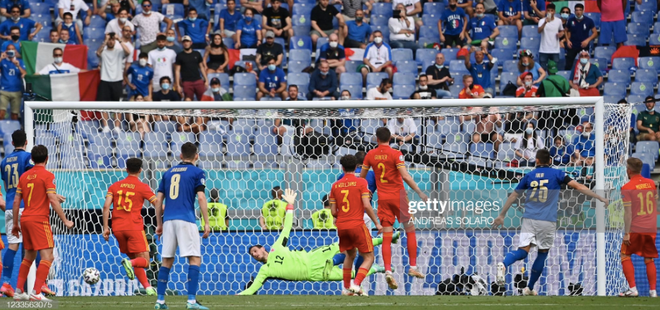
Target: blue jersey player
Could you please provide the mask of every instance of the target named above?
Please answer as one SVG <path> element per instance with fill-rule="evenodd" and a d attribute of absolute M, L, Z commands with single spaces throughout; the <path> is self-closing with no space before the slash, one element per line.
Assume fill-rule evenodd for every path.
<path fill-rule="evenodd" d="M 187 304 L 187 309 L 209 309 L 197 302 L 196 297 L 199 281 L 199 267 L 201 263 L 201 244 L 196 222 L 195 209 L 195 198 L 197 198 L 203 218 L 205 224 L 203 238 L 207 238 L 210 231 L 207 204 L 205 193 L 205 172 L 195 166 L 198 159 L 197 148 L 193 143 L 188 142 L 181 146 L 181 156 L 182 162 L 164 173 L 158 189 L 157 200 L 155 205 L 157 220 L 156 233 L 161 236 L 162 244 L 162 265 L 159 270 L 157 291 L 158 297 L 155 309 L 168 309 L 164 299 L 170 272 L 173 264 L 177 248 L 181 257 L 187 257 L 189 262 L 187 284 L 188 299 Z"/>
<path fill-rule="evenodd" d="M 523 289 L 523 295 L 537 295 L 533 288 L 542 273 L 549 250 L 553 244 L 555 235 L 559 197 L 561 186 L 565 184 L 588 196 L 598 199 L 608 205 L 608 201 L 581 184 L 567 176 L 564 171 L 556 169 L 550 167 L 551 157 L 548 149 L 540 149 L 536 155 L 536 168 L 524 176 L 513 193 L 508 198 L 499 216 L 494 220 L 493 227 L 496 228 L 502 226 L 508 210 L 521 194 L 525 193 L 525 209 L 521 227 L 519 248 L 507 254 L 503 262 L 498 263 L 496 281 L 501 286 L 505 284 L 506 268 L 519 260 L 525 259 L 532 246 L 537 246 L 538 254 L 532 266 L 528 286 Z"/>

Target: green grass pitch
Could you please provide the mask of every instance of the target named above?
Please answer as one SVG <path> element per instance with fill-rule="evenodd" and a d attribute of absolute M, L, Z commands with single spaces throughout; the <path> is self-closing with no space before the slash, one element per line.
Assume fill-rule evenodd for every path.
<path fill-rule="evenodd" d="M 253 310 L 272 309 L 361 309 L 448 309 L 526 309 L 535 310 L 539 308 L 548 309 L 593 309 L 597 310 L 610 309 L 660 309 L 660 298 L 578 297 L 528 297 L 514 296 L 504 297 L 436 296 L 374 296 L 366 297 L 294 295 L 262 296 L 198 296 L 200 302 L 211 309 L 249 309 Z M 59 303 L 59 309 L 87 309 L 94 310 L 117 309 L 152 309 L 156 299 L 152 297 L 54 297 Z M 167 297 L 167 303 L 170 309 L 185 309 L 185 296 Z"/>

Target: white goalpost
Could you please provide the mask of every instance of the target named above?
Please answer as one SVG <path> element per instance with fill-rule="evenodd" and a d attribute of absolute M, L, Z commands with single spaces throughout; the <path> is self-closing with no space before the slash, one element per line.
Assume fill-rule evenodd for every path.
<path fill-rule="evenodd" d="M 575 138 L 583 119 L 594 124 L 594 164 L 582 167 L 561 166 L 575 175 L 588 171 L 594 178 L 592 190 L 608 195 L 612 203 L 626 179 L 624 166 L 629 152 L 628 131 L 632 110 L 630 106 L 604 102 L 603 97 L 573 97 L 569 98 L 502 98 L 469 100 L 319 101 L 133 102 L 25 102 L 25 129 L 28 139 L 28 152 L 36 143 L 49 146 L 49 169 L 55 173 L 59 192 L 68 198 L 63 207 L 69 214 L 84 217 L 75 219 L 76 228 L 68 233 L 56 219 L 52 221 L 58 255 L 48 282 L 62 295 L 132 295 L 141 288 L 135 281 L 126 281 L 118 263 L 119 251 L 114 240 L 106 245 L 97 229 L 101 219 L 97 214 L 108 186 L 123 177 L 123 162 L 128 157 L 142 157 L 145 163 L 142 179 L 156 191 L 161 174 L 177 160 L 179 145 L 186 141 L 198 143 L 200 148 L 200 166 L 207 171 L 207 198 L 212 187 L 220 190 L 220 202 L 227 205 L 228 229 L 214 233 L 203 245 L 201 294 L 237 294 L 260 267 L 246 252 L 250 244 L 270 245 L 277 236 L 277 231 L 261 230 L 262 205 L 270 199 L 270 189 L 275 186 L 286 186 L 303 193 L 297 209 L 291 248 L 310 249 L 336 240 L 334 231 L 313 229 L 313 212 L 323 208 L 321 198 L 341 171 L 337 163 L 340 156 L 372 148 L 375 129 L 399 118 L 413 118 L 418 128 L 415 139 L 400 145 L 413 176 L 433 198 L 464 201 L 498 199 L 502 202 L 528 168 L 515 166 L 513 158 L 505 156 L 517 143 L 505 139 L 510 120 L 531 120 L 534 126 L 554 120 L 557 127 L 535 128 L 547 147 L 553 146 L 555 136 L 568 141 Z M 479 275 L 489 284 L 494 280 L 496 262 L 516 243 L 522 210 L 520 206 L 509 211 L 512 220 L 501 231 L 491 230 L 482 223 L 471 223 L 470 219 L 498 215 L 465 209 L 439 215 L 430 211 L 417 213 L 421 217 L 440 218 L 418 224 L 418 263 L 428 277 L 415 280 L 404 278 L 405 270 L 396 270 L 398 282 L 410 284 L 394 294 L 421 295 L 434 294 L 439 282 L 464 269 Z M 580 282 L 586 294 L 601 296 L 612 295 L 625 286 L 618 256 L 623 228 L 617 210 L 607 210 L 601 201 L 570 202 L 560 217 L 568 224 L 558 225 L 556 256 L 549 258 L 540 286 L 546 295 L 570 295 L 569 284 Z M 338 284 L 310 283 L 298 284 L 274 280 L 259 292 L 269 294 L 280 294 L 298 290 L 303 294 L 334 294 Z M 299 131 L 306 132 L 305 127 L 329 138 L 326 152 L 310 156 L 298 152 Z M 499 115 L 503 121 L 492 125 L 502 141 L 482 141 L 475 137 L 474 129 L 490 115 Z M 185 270 L 177 260 L 169 286 L 171 291 L 185 291 Z M 82 270 L 93 266 L 101 271 L 102 279 L 94 288 L 81 281 Z M 409 259 L 403 242 L 393 248 L 393 265 L 405 267 Z M 371 295 L 386 293 L 383 277 L 378 275 L 365 282 Z M 107 134 L 102 132 L 103 121 L 120 123 L 120 129 Z M 274 119 L 281 119 L 287 132 L 278 137 Z M 153 270 L 157 270 L 157 241 L 150 239 L 155 252 Z M 448 218 L 466 218 L 465 223 L 447 223 Z M 149 124 L 149 130 L 139 130 L 138 119 Z M 147 210 L 142 213 L 149 223 L 154 215 Z M 507 288 L 508 293 L 518 295 L 511 282 Z M 511 269 L 519 268 L 528 264 L 522 261 Z M 383 263 L 377 250 L 376 263 Z"/>

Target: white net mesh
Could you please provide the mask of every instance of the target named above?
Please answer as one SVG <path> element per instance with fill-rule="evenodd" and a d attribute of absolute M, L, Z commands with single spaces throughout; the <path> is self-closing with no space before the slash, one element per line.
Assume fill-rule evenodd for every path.
<path fill-rule="evenodd" d="M 403 152 L 411 175 L 430 198 L 451 203 L 446 211 L 417 211 L 418 268 L 427 276 L 423 279 L 414 279 L 406 275 L 409 260 L 404 236 L 393 248 L 393 265 L 400 289 L 389 293 L 382 274 L 368 277 L 363 286 L 372 294 L 398 294 L 423 295 L 436 294 L 440 283 L 456 274 L 481 275 L 489 292 L 495 276 L 495 267 L 509 250 L 517 248 L 523 205 L 510 209 L 503 230 L 491 230 L 490 225 L 509 194 L 523 174 L 532 168 L 535 149 L 550 148 L 555 166 L 565 170 L 581 183 L 594 187 L 595 138 L 580 134 L 605 125 L 605 189 L 612 192 L 610 201 L 618 201 L 618 190 L 626 180 L 624 162 L 628 155 L 631 107 L 606 103 L 605 124 L 594 124 L 594 107 L 543 106 L 483 108 L 276 110 L 179 110 L 65 111 L 35 110 L 35 145 L 45 144 L 52 154 L 47 168 L 55 173 L 59 192 L 68 198 L 63 208 L 76 223 L 76 228 L 68 233 L 53 216 L 57 258 L 53 266 L 49 283 L 61 295 L 130 295 L 140 288 L 136 281 L 127 281 L 120 265 L 121 256 L 115 238 L 106 243 L 101 236 L 101 209 L 108 186 L 125 177 L 125 160 L 131 157 L 141 157 L 144 161 L 142 180 L 156 190 L 163 172 L 178 161 L 181 145 L 188 141 L 198 144 L 200 159 L 198 166 L 207 172 L 207 198 L 212 189 L 218 189 L 218 202 L 227 206 L 225 223 L 221 206 L 210 211 L 214 231 L 209 239 L 203 240 L 200 294 L 237 294 L 256 275 L 261 265 L 246 253 L 250 245 L 259 244 L 269 247 L 278 236 L 277 230 L 262 229 L 279 224 L 270 218 L 268 205 L 273 187 L 292 188 L 300 193 L 289 248 L 308 250 L 337 241 L 335 230 L 314 228 L 325 224 L 313 214 L 323 208 L 323 197 L 341 172 L 338 161 L 341 156 L 371 149 L 375 146 L 375 129 L 387 125 L 396 139 L 391 143 Z M 537 288 L 542 295 L 567 295 L 580 291 L 584 296 L 597 294 L 595 202 L 566 192 L 561 200 L 556 238 Z M 607 294 L 612 295 L 624 286 L 618 255 L 623 221 L 622 205 L 614 203 L 609 209 L 606 234 Z M 259 289 L 259 294 L 336 294 L 341 290 L 340 282 L 296 282 L 269 280 Z M 154 238 L 155 218 L 153 207 L 147 204 L 143 211 L 152 260 L 148 275 L 154 286 L 160 259 L 160 243 Z M 515 281 L 519 273 L 526 277 L 537 252 L 533 251 L 527 260 L 514 264 L 508 277 L 507 294 L 518 294 Z M 177 259 L 170 278 L 169 290 L 185 293 L 186 270 L 183 260 Z M 102 280 L 93 289 L 81 281 L 81 272 L 89 266 L 101 271 Z M 376 264 L 383 264 L 380 249 L 376 247 Z M 531 138 L 524 135 L 527 127 L 534 129 Z M 411 191 L 408 196 L 413 202 L 419 199 Z M 460 294 L 470 293 L 469 286 L 464 286 Z"/>

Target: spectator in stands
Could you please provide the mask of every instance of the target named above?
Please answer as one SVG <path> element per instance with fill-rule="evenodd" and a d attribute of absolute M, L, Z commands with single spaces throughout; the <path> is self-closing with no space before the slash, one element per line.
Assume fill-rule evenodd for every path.
<path fill-rule="evenodd" d="M 176 34 L 174 30 L 175 29 L 167 29 L 165 36 L 166 40 L 165 41 L 165 47 L 172 50 L 177 54 L 183 51 L 183 49 L 181 45 L 176 40 Z"/>
<path fill-rule="evenodd" d="M 477 4 L 481 3 L 482 4 L 484 5 L 484 13 L 487 14 L 493 15 L 497 15 L 497 10 L 498 6 L 495 0 L 477 0 Z M 475 14 L 476 12 L 476 5 L 475 7 Z"/>
<path fill-rule="evenodd" d="M 448 66 L 445 66 L 444 63 L 445 59 L 443 54 L 439 52 L 436 55 L 435 60 L 435 64 L 429 66 L 426 70 L 426 75 L 428 79 L 428 83 L 431 89 L 435 90 L 437 98 L 451 98 L 451 93 L 449 90 L 449 85 L 453 83 L 454 81 L 450 74 Z"/>
<path fill-rule="evenodd" d="M 148 60 L 148 53 L 140 53 L 139 58 L 137 63 L 134 62 L 124 73 L 124 82 L 130 88 L 128 95 L 130 97 L 139 94 L 147 98 L 147 101 L 151 101 L 152 94 L 153 90 L 152 81 L 154 77 L 154 71 L 152 67 L 147 66 Z"/>
<path fill-rule="evenodd" d="M 117 16 L 117 18 L 109 21 L 106 26 L 105 31 L 106 34 L 112 32 L 117 33 L 121 33 L 124 27 L 125 26 L 129 26 L 134 35 L 134 26 L 128 19 L 128 11 L 125 9 L 119 9 Z"/>
<path fill-rule="evenodd" d="M 464 11 L 468 16 L 468 18 L 470 18 L 474 16 L 474 4 L 472 0 L 458 0 L 457 3 L 457 7 L 458 7 L 464 10 Z"/>
<path fill-rule="evenodd" d="M 600 70 L 597 66 L 593 65 L 589 62 L 589 52 L 583 50 L 579 55 L 579 60 L 571 72 L 572 79 L 569 80 L 569 83 L 572 88 L 579 91 L 580 96 L 600 96 L 600 92 L 598 89 L 599 85 L 604 81 Z"/>
<path fill-rule="evenodd" d="M 553 165 L 566 165 L 570 163 L 571 159 L 571 154 L 573 154 L 572 146 L 566 146 L 564 139 L 560 136 L 555 137 L 553 146 L 549 150 L 550 154 L 553 159 Z"/>
<path fill-rule="evenodd" d="M 53 63 L 47 65 L 41 70 L 35 74 L 41 75 L 64 74 L 73 73 L 77 73 L 81 71 L 80 69 L 68 63 L 63 62 L 63 52 L 62 48 L 57 47 L 53 49 Z"/>
<path fill-rule="evenodd" d="M 193 113 L 195 115 L 183 116 L 176 116 L 177 124 L 177 132 L 189 132 L 198 133 L 204 131 L 206 127 L 207 118 L 203 117 L 200 110 L 194 110 Z M 185 98 L 185 101 L 192 101 L 192 98 Z"/>
<path fill-rule="evenodd" d="M 598 31 L 593 20 L 590 18 L 584 15 L 584 4 L 579 3 L 574 6 L 575 16 L 570 16 L 567 23 L 566 40 L 566 48 L 567 52 L 566 57 L 566 63 L 565 70 L 570 70 L 574 68 L 574 61 L 581 50 L 585 50 L 589 51 L 591 42 L 596 39 L 598 35 Z"/>
<path fill-rule="evenodd" d="M 50 32 L 50 43 L 59 43 L 60 38 L 59 33 L 60 32 L 56 29 L 51 29 Z"/>
<path fill-rule="evenodd" d="M 468 16 L 463 9 L 457 6 L 457 0 L 449 0 L 449 9 L 445 9 L 442 13 L 440 20 L 438 22 L 438 28 L 440 36 L 440 40 L 446 48 L 451 48 L 456 47 L 461 48 L 465 43 L 466 27 L 468 23 Z"/>
<path fill-rule="evenodd" d="M 261 214 L 259 221 L 260 225 L 263 230 L 277 230 L 281 229 L 284 219 L 286 210 L 287 202 L 282 200 L 282 196 L 283 192 L 280 186 L 275 186 L 271 191 L 271 195 L 273 199 L 264 203 L 262 207 Z"/>
<path fill-rule="evenodd" d="M 241 14 L 235 10 L 236 6 L 235 0 L 227 0 L 226 7 L 225 9 L 222 9 L 219 15 L 219 20 L 214 27 L 214 31 L 220 31 L 220 34 L 225 38 L 229 37 L 236 41 L 238 40 L 236 33 L 238 23 L 242 18 L 242 14 Z"/>
<path fill-rule="evenodd" d="M 205 49 L 207 45 L 206 40 L 206 32 L 208 28 L 208 21 L 204 19 L 198 17 L 198 13 L 196 9 L 191 7 L 188 11 L 188 17 L 185 19 L 178 22 L 175 28 L 177 35 L 181 43 L 182 34 L 179 30 L 183 30 L 183 36 L 189 36 L 193 41 L 192 49 Z"/>
<path fill-rule="evenodd" d="M 27 18 L 23 18 L 19 15 L 21 11 L 19 6 L 15 5 L 11 7 L 10 12 L 11 17 L 0 24 L 0 39 L 7 40 L 12 40 L 11 35 L 11 31 L 14 27 L 18 27 L 20 37 L 20 41 L 28 41 L 32 40 L 37 33 L 41 30 L 43 26 L 39 23 L 37 23 L 33 20 Z M 33 28 L 35 30 L 31 32 Z"/>
<path fill-rule="evenodd" d="M 424 74 L 421 74 L 418 79 L 418 86 L 416 91 L 411 95 L 411 99 L 436 99 L 436 95 L 435 91 L 431 88 L 429 87 L 428 82 L 428 76 Z"/>
<path fill-rule="evenodd" d="M 583 131 L 580 136 L 576 137 L 573 143 L 575 150 L 573 156 L 573 164 L 579 166 L 581 165 L 590 166 L 594 164 L 595 148 L 595 135 L 593 131 L 593 125 L 586 121 L 583 125 Z"/>
<path fill-rule="evenodd" d="M 328 37 L 330 34 L 335 33 L 343 37 L 343 34 L 333 27 L 333 18 L 337 18 L 339 27 L 337 29 L 342 30 L 345 26 L 343 18 L 341 14 L 333 5 L 329 5 L 329 0 L 319 0 L 317 5 L 311 10 L 311 29 L 310 34 L 314 47 L 319 37 Z"/>
<path fill-rule="evenodd" d="M 183 36 L 183 43 L 184 51 L 176 55 L 176 60 L 174 65 L 175 83 L 179 89 L 180 94 L 184 97 L 194 100 L 194 96 L 196 96 L 198 100 L 201 100 L 203 94 L 208 86 L 209 86 L 206 74 L 206 67 L 202 55 L 197 51 L 192 49 L 192 39 L 188 36 Z"/>
<path fill-rule="evenodd" d="M 392 6 L 397 7 L 399 3 L 404 5 L 406 13 L 406 16 L 413 17 L 415 22 L 417 30 L 423 25 L 422 20 L 420 16 L 422 13 L 422 2 L 419 0 L 392 0 Z"/>
<path fill-rule="evenodd" d="M 560 51 L 559 40 L 564 34 L 564 29 L 561 20 L 555 17 L 555 7 L 554 3 L 547 4 L 547 16 L 539 21 L 538 27 L 538 31 L 541 35 L 539 54 L 540 65 L 547 70 L 547 64 L 548 60 L 553 60 L 556 64 L 559 60 L 559 55 Z"/>
<path fill-rule="evenodd" d="M 262 19 L 262 31 L 265 32 L 269 30 L 273 32 L 275 36 L 283 38 L 286 40 L 293 36 L 294 36 L 292 25 L 291 16 L 289 12 L 286 8 L 281 7 L 282 0 L 271 0 L 271 7 L 264 8 Z"/>
<path fill-rule="evenodd" d="M 358 48 L 365 49 L 368 42 L 372 41 L 371 34 L 372 34 L 372 30 L 369 24 L 365 22 L 364 17 L 364 11 L 360 9 L 355 12 L 355 20 L 350 20 L 345 23 L 345 28 L 343 32 L 344 36 L 344 46 L 350 48 Z"/>
<path fill-rule="evenodd" d="M 655 99 L 652 95 L 645 98 L 646 110 L 638 113 L 637 118 L 637 128 L 639 132 L 637 136 L 637 141 L 660 141 L 660 132 L 659 128 L 660 124 L 660 114 L 655 111 Z"/>
<path fill-rule="evenodd" d="M 244 18 L 238 21 L 236 28 L 236 34 L 235 47 L 236 49 L 243 48 L 254 48 L 258 47 L 261 43 L 262 37 L 261 27 L 261 23 L 259 20 L 258 22 L 254 20 L 254 15 L 252 10 L 246 10 L 244 14 Z"/>
<path fill-rule="evenodd" d="M 206 91 L 200 101 L 232 101 L 232 97 L 230 93 L 226 89 L 222 87 L 220 79 L 215 77 L 210 80 L 210 87 Z"/>
<path fill-rule="evenodd" d="M 491 44 L 489 42 L 494 42 L 494 40 L 499 34 L 499 30 L 496 26 L 495 20 L 489 15 L 484 15 L 485 8 L 483 3 L 477 3 L 475 10 L 475 15 L 471 18 L 466 30 L 466 37 L 468 42 L 473 46 L 480 46 L 482 51 L 488 50 Z"/>
<path fill-rule="evenodd" d="M 268 66 L 268 62 L 270 58 L 275 59 L 275 66 L 281 67 L 284 54 L 284 49 L 282 45 L 275 42 L 275 33 L 272 31 L 266 31 L 265 34 L 266 38 L 266 42 L 258 46 L 256 53 L 256 61 L 259 71 L 264 70 Z"/>
<path fill-rule="evenodd" d="M 372 3 L 374 2 L 370 0 L 350 1 L 344 1 L 338 0 L 340 1 L 334 1 L 335 4 L 342 4 L 342 16 L 345 22 L 351 21 L 355 21 L 357 16 L 357 11 L 362 11 L 363 15 L 361 16 L 369 15 L 373 8 Z M 363 7 L 367 7 L 366 11 L 363 11 Z M 368 23 L 368 18 L 364 20 Z"/>
<path fill-rule="evenodd" d="M 519 38 L 521 36 L 522 30 L 521 12 L 522 10 L 521 1 L 515 0 L 501 0 L 498 5 L 498 14 L 499 18 L 498 25 L 515 25 L 518 29 Z"/>
<path fill-rule="evenodd" d="M 367 91 L 365 99 L 368 100 L 393 100 L 393 99 L 390 93 L 390 90 L 392 86 L 392 82 L 390 78 L 386 78 L 381 81 L 380 85 L 371 88 Z"/>
<path fill-rule="evenodd" d="M 68 31 L 69 35 L 69 44 L 75 44 L 75 45 L 83 43 L 82 34 L 81 30 L 76 23 L 73 22 L 73 17 L 71 13 L 67 12 L 64 15 L 64 19 L 62 23 L 60 23 L 57 27 L 60 32 L 64 30 Z M 119 34 L 120 32 L 116 33 Z"/>
<path fill-rule="evenodd" d="M 133 38 L 134 32 L 131 27 L 132 26 L 126 25 L 124 25 L 124 26 L 121 33 L 120 41 L 124 43 L 129 50 L 130 52 L 129 57 L 126 57 L 125 64 L 126 62 L 126 67 L 127 69 L 136 57 L 135 52 L 135 47 L 133 42 Z"/>
<path fill-rule="evenodd" d="M 259 72 L 258 91 L 256 95 L 256 99 L 259 100 L 264 97 L 273 98 L 280 97 L 284 100 L 287 95 L 286 91 L 287 85 L 286 77 L 284 71 L 276 65 L 275 58 L 269 56 L 266 58 L 267 66 Z"/>
<path fill-rule="evenodd" d="M 569 91 L 571 87 L 568 80 L 564 77 L 556 74 L 558 71 L 557 64 L 553 61 L 548 61 L 548 76 L 542 82 L 538 89 L 537 94 L 540 97 L 563 97 L 568 96 Z M 569 109 L 569 111 L 575 111 L 575 109 Z M 578 122 L 573 125 L 576 125 L 580 122 Z"/>
<path fill-rule="evenodd" d="M 533 83 L 533 77 L 531 73 L 529 72 L 525 72 L 521 74 L 519 78 L 523 81 L 523 86 L 521 86 L 517 89 L 516 93 L 516 97 L 537 97 L 538 87 L 534 86 Z"/>
<path fill-rule="evenodd" d="M 31 14 L 30 4 L 28 0 L 8 0 L 4 1 L 0 1 L 0 22 L 4 22 L 7 19 L 12 19 L 11 10 L 13 6 L 18 6 L 20 13 L 20 18 L 30 18 Z"/>
<path fill-rule="evenodd" d="M 525 130 L 527 122 L 533 121 L 533 113 L 517 112 L 513 113 L 507 113 L 506 118 L 504 125 L 505 132 L 503 137 L 505 141 L 514 143 L 521 139 Z"/>
<path fill-rule="evenodd" d="M 137 7 L 135 6 L 139 3 L 137 1 L 125 0 L 118 0 L 119 3 L 121 8 L 124 8 L 131 12 L 135 11 Z M 168 1 L 164 1 L 160 3 L 165 3 Z"/>
<path fill-rule="evenodd" d="M 352 95 L 351 94 L 349 90 L 345 90 L 341 91 L 341 96 L 340 100 L 351 100 Z"/>
<path fill-rule="evenodd" d="M 520 75 L 524 72 L 531 72 L 533 77 L 533 84 L 538 86 L 542 80 L 546 78 L 546 72 L 539 64 L 534 61 L 532 52 L 529 50 L 522 50 L 519 55 L 518 68 Z M 523 85 L 522 81 L 518 76 L 517 83 L 518 87 Z"/>
<path fill-rule="evenodd" d="M 559 15 L 564 29 L 567 30 L 567 24 L 568 20 L 571 16 L 571 12 L 569 8 L 567 7 L 562 7 L 562 8 Z M 566 36 L 566 31 L 565 34 L 561 41 L 560 42 L 561 47 L 564 48 L 563 41 L 565 40 Z"/>
<path fill-rule="evenodd" d="M 390 143 L 393 143 L 395 148 L 399 148 L 405 144 L 410 144 L 415 142 L 417 134 L 417 126 L 413 119 L 409 118 L 398 117 L 396 118 L 392 118 L 387 121 L 387 126 L 391 133 L 392 133 Z"/>
<path fill-rule="evenodd" d="M 148 53 L 157 47 L 156 39 L 159 33 L 160 35 L 160 22 L 166 22 L 166 29 L 170 29 L 172 25 L 172 20 L 160 13 L 152 10 L 152 4 L 151 0 L 143 0 L 141 5 L 143 10 L 141 14 L 136 15 L 133 19 L 132 22 L 138 30 L 140 36 L 139 40 L 140 44 L 140 51 L 143 52 Z"/>
<path fill-rule="evenodd" d="M 497 128 L 502 126 L 502 119 L 500 114 L 495 111 L 494 112 L 491 107 L 491 114 L 483 114 L 477 115 L 474 119 L 476 123 L 476 128 L 475 133 L 479 134 L 479 138 L 481 142 L 488 143 L 492 143 L 496 153 L 499 149 L 500 145 L 503 141 L 503 137 L 497 132 Z"/>
<path fill-rule="evenodd" d="M 463 75 L 463 81 L 464 87 L 459 94 L 459 99 L 466 99 L 483 98 L 485 94 L 484 89 L 480 85 L 472 83 L 474 80 L 471 75 Z"/>
<path fill-rule="evenodd" d="M 330 97 L 334 100 L 339 99 L 339 94 L 337 90 L 338 84 L 337 76 L 334 70 L 330 70 L 329 64 L 327 60 L 321 60 L 319 63 L 318 68 L 311 74 L 309 87 L 309 91 L 306 99 L 311 100 L 314 98 L 323 98 Z"/>
<path fill-rule="evenodd" d="M 61 29 L 59 33 L 60 35 L 59 34 L 60 39 L 59 39 L 58 43 L 63 44 L 73 44 L 75 43 L 71 40 L 69 31 L 66 29 Z"/>
<path fill-rule="evenodd" d="M 322 199 L 323 203 L 323 209 L 313 212 L 311 216 L 313 225 L 313 229 L 336 229 L 335 223 L 336 219 L 332 215 L 330 208 L 330 203 L 328 199 L 327 195 L 324 195 Z"/>
<path fill-rule="evenodd" d="M 400 15 L 391 17 L 388 22 L 388 27 L 390 31 L 390 44 L 392 48 L 407 48 L 413 50 L 413 55 L 417 48 L 417 44 L 415 42 L 415 22 L 413 17 L 407 16 L 405 11 L 405 7 L 402 3 L 398 3 L 394 12 Z"/>
<path fill-rule="evenodd" d="M 79 29 L 83 29 L 83 22 L 78 16 L 80 10 L 84 10 L 87 14 L 84 21 L 84 25 L 87 26 L 91 23 L 92 11 L 86 3 L 82 0 L 59 0 L 57 7 L 55 24 L 58 25 L 63 21 L 64 17 L 64 13 L 71 13 L 73 18 Z"/>
<path fill-rule="evenodd" d="M 339 80 L 342 73 L 346 72 L 345 64 L 346 60 L 345 52 L 344 47 L 340 45 L 338 35 L 333 33 L 329 37 L 329 42 L 320 47 L 320 55 L 316 56 L 320 60 L 327 60 L 330 67 L 337 75 L 337 77 Z"/>
<path fill-rule="evenodd" d="M 6 115 L 7 108 L 11 106 L 11 120 L 18 120 L 19 115 L 21 108 L 21 103 L 23 95 L 23 79 L 26 74 L 25 67 L 23 60 L 17 57 L 18 53 L 14 45 L 9 44 L 5 52 L 0 55 L 0 119 L 4 120 Z"/>
<path fill-rule="evenodd" d="M 240 0 L 241 8 L 244 12 L 250 10 L 255 14 L 261 14 L 263 10 L 263 0 Z"/>
<path fill-rule="evenodd" d="M 177 57 L 177 53 L 171 49 L 166 47 L 167 38 L 163 34 L 157 36 L 157 48 L 148 53 L 148 63 L 154 70 L 153 91 L 158 91 L 162 82 L 162 77 L 169 77 L 170 89 L 179 92 L 178 85 L 174 84 L 170 84 L 174 76 L 174 64 Z"/>
<path fill-rule="evenodd" d="M 193 8 L 198 12 L 198 18 L 206 20 L 209 23 L 211 16 L 207 15 L 210 14 L 210 7 L 213 7 L 216 1 L 212 0 L 190 0 L 186 1 L 184 0 L 183 3 L 188 9 Z M 169 2 L 169 0 L 165 0 L 165 2 Z"/>
<path fill-rule="evenodd" d="M 367 74 L 371 72 L 387 72 L 391 81 L 394 71 L 394 67 L 392 64 L 392 58 L 390 46 L 383 42 L 383 35 L 379 30 L 373 31 L 373 42 L 366 46 L 363 62 L 364 64 L 357 67 L 363 75 L 363 80 L 366 81 Z"/>
<path fill-rule="evenodd" d="M 162 76 L 159 80 L 159 85 L 160 91 L 153 91 L 153 101 L 181 101 L 181 97 L 178 92 L 174 91 L 172 81 L 169 76 Z"/>
<path fill-rule="evenodd" d="M 494 94 L 494 90 L 491 79 L 491 71 L 495 64 L 496 59 L 494 59 L 487 49 L 477 49 L 475 52 L 475 62 L 470 62 L 470 54 L 465 54 L 464 62 L 467 69 L 470 73 L 477 84 L 482 86 L 485 92 L 490 94 Z M 488 62 L 484 62 L 484 56 L 487 56 L 489 60 Z M 494 68 L 497 70 L 497 67 Z"/>
<path fill-rule="evenodd" d="M 13 26 L 11 29 L 8 37 L 11 38 L 7 41 L 3 42 L 1 46 L 0 47 L 0 52 L 4 52 L 6 51 L 8 46 L 10 45 L 14 46 L 18 54 L 17 55 L 18 58 L 21 58 L 21 47 L 22 45 L 20 41 L 20 31 L 18 27 L 19 26 Z"/>
<path fill-rule="evenodd" d="M 537 135 L 533 122 L 529 122 L 526 127 L 525 132 L 522 138 L 516 142 L 514 147 L 516 156 L 519 158 L 519 167 L 531 167 L 535 166 L 536 152 L 541 149 L 544 149 L 545 147 L 544 143 L 541 137 Z"/>
<path fill-rule="evenodd" d="M 546 16 L 546 4 L 545 0 L 523 0 L 523 4 L 524 18 L 523 25 L 531 25 L 538 26 L 540 19 Z"/>
<path fill-rule="evenodd" d="M 207 46 L 204 57 L 204 59 L 208 59 L 207 66 L 207 74 L 228 72 L 229 56 L 228 50 L 223 41 L 222 36 L 218 33 L 212 35 L 212 38 L 209 46 Z"/>
<path fill-rule="evenodd" d="M 626 26 L 626 18 L 624 13 L 625 9 L 624 5 L 624 1 L 616 0 L 598 0 L 597 5 L 600 10 L 601 14 L 600 36 L 598 41 L 599 45 L 609 45 L 613 43 L 617 45 L 617 48 L 622 46 L 627 39 Z"/>
<path fill-rule="evenodd" d="M 122 7 L 119 1 L 115 0 L 111 0 L 107 2 L 111 8 L 109 13 L 106 13 L 106 8 L 108 7 L 102 5 L 95 8 L 95 14 L 100 16 L 102 18 L 108 22 L 109 22 L 117 18 L 118 18 L 119 10 L 124 7 Z M 126 9 L 128 13 L 130 9 L 130 5 L 128 8 L 123 8 Z M 98 2 L 94 2 L 95 7 L 97 3 Z"/>
<path fill-rule="evenodd" d="M 106 34 L 104 42 L 95 53 L 100 59 L 101 80 L 98 89 L 96 101 L 119 101 L 123 94 L 122 88 L 123 76 L 125 65 L 125 58 L 130 55 L 130 51 L 124 43 L 118 40 L 117 36 L 110 34 Z M 104 111 L 102 119 L 103 133 L 111 132 L 108 123 L 110 119 L 108 113 Z M 115 132 L 121 132 L 121 124 L 119 120 L 119 114 L 115 120 Z"/>
<path fill-rule="evenodd" d="M 300 120 L 294 119 L 287 119 L 283 120 L 279 118 L 277 118 L 274 120 L 272 132 L 278 135 L 278 144 L 281 144 L 283 135 L 289 130 L 294 130 L 290 125 L 292 124 L 296 125 L 300 123 Z M 306 101 L 306 97 L 299 93 L 298 86 L 292 84 L 288 86 L 288 98 L 284 101 Z M 305 133 L 311 132 L 313 130 L 310 126 L 305 128 Z"/>

